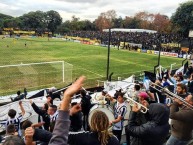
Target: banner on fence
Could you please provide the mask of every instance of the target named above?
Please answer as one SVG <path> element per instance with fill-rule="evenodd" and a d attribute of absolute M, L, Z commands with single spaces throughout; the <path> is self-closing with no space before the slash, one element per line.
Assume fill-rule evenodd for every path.
<path fill-rule="evenodd" d="M 178 54 L 176 53 L 165 52 L 161 52 L 161 55 L 174 57 L 178 57 Z"/>

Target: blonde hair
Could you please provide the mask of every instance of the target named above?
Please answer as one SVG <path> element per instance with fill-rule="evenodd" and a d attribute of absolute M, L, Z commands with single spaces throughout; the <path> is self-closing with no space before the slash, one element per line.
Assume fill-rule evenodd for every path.
<path fill-rule="evenodd" d="M 108 139 L 114 135 L 108 131 L 109 125 L 109 120 L 107 116 L 104 112 L 100 111 L 95 111 L 93 114 L 92 119 L 91 117 L 91 122 L 90 127 L 93 132 L 97 132 L 98 134 L 98 140 L 100 141 L 101 145 L 106 145 L 108 143 Z"/>

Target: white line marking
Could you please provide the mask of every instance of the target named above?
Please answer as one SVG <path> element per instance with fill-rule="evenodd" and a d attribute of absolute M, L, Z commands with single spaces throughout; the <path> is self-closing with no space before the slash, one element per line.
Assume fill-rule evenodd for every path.
<path fill-rule="evenodd" d="M 101 77 L 105 77 L 104 76 L 94 72 L 87 69 L 81 68 L 79 68 L 85 70 L 92 73 L 97 75 Z"/>

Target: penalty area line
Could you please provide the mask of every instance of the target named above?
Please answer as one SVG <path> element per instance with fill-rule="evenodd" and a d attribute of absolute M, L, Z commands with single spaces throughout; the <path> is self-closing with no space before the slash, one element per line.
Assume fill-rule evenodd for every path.
<path fill-rule="evenodd" d="M 81 68 L 82 69 L 89 72 L 97 75 L 101 77 L 105 77 L 104 76 L 94 72 L 87 69 Z"/>

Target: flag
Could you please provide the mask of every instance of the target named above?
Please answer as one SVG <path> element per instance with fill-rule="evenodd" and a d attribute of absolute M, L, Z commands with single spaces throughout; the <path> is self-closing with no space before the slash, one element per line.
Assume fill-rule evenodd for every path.
<path fill-rule="evenodd" d="M 176 71 L 175 73 L 176 75 L 182 73 L 183 76 L 184 66 L 182 66 L 177 70 Z"/>
<path fill-rule="evenodd" d="M 188 60 L 184 65 L 184 69 L 183 74 L 185 74 L 187 72 L 188 68 Z"/>
<path fill-rule="evenodd" d="M 178 69 L 175 69 L 171 70 L 171 75 L 174 75 L 175 73 Z"/>
<path fill-rule="evenodd" d="M 146 78 L 147 78 L 153 82 L 155 82 L 156 78 L 156 74 L 152 73 L 153 72 L 144 71 L 145 77 Z"/>

